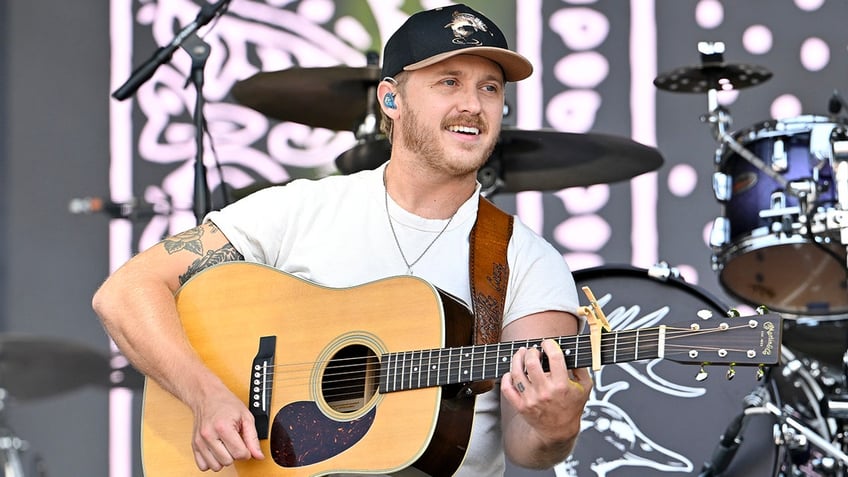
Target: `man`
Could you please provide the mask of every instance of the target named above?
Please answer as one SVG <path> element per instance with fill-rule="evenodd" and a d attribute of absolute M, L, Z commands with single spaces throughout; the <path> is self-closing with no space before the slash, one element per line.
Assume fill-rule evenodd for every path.
<path fill-rule="evenodd" d="M 179 287 L 197 273 L 217 263 L 240 260 L 263 263 L 329 288 L 353 287 L 387 277 L 411 274 L 470 304 L 469 237 L 477 217 L 480 189 L 475 176 L 492 152 L 500 133 L 505 83 L 525 79 L 533 68 L 523 56 L 509 50 L 501 30 L 486 17 L 462 4 L 414 14 L 387 42 L 378 94 L 386 131 L 393 146 L 390 161 L 375 170 L 314 181 L 301 180 L 262 190 L 209 215 L 202 225 L 170 238 L 131 259 L 105 282 L 95 295 L 92 303 L 112 338 L 137 368 L 189 407 L 194 415 L 193 455 L 199 469 L 217 471 L 237 460 L 263 459 L 252 416 L 243 401 L 222 383 L 186 342 L 173 298 Z M 505 454 L 516 466 L 548 468 L 568 457 L 579 432 L 581 414 L 592 385 L 587 369 L 567 369 L 562 352 L 553 340 L 543 340 L 541 349 L 519 349 L 497 387 L 477 397 L 471 441 L 458 475 L 503 475 Z M 509 273 L 501 331 L 503 341 L 571 335 L 579 331 L 578 302 L 574 281 L 559 252 L 516 220 L 507 250 Z M 542 366 L 542 352 L 548 357 L 549 369 Z"/>

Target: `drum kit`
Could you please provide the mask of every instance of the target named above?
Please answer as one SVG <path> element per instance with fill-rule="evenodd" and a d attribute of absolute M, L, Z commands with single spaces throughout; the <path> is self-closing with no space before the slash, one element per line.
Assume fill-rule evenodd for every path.
<path fill-rule="evenodd" d="M 752 306 L 764 306 L 786 317 L 781 366 L 772 369 L 755 389 L 736 390 L 735 402 L 722 404 L 722 410 L 743 408 L 732 416 L 712 456 L 705 460 L 700 476 L 715 476 L 727 469 L 745 468 L 747 458 L 735 455 L 745 437 L 764 445 L 771 453 L 767 474 L 785 476 L 848 476 L 848 325 L 848 299 L 846 253 L 848 246 L 848 125 L 837 116 L 845 101 L 835 93 L 826 116 L 811 115 L 768 121 L 731 132 L 731 114 L 719 101 L 719 92 L 754 87 L 768 81 L 773 74 L 762 66 L 724 62 L 722 42 L 700 42 L 701 65 L 678 68 L 655 78 L 654 86 L 668 92 L 706 94 L 709 111 L 701 117 L 717 141 L 712 188 L 720 209 L 710 234 L 713 268 L 727 293 Z M 375 55 L 369 55 L 368 67 L 297 68 L 257 74 L 236 84 L 231 93 L 238 102 L 273 118 L 329 129 L 353 131 L 357 144 L 335 160 L 339 172 L 347 174 L 376 167 L 390 158 L 389 142 L 377 132 L 376 86 L 380 78 Z M 478 176 L 487 195 L 499 192 L 544 191 L 622 181 L 659 168 L 663 161 L 657 150 L 618 136 L 593 133 L 579 134 L 504 128 L 494 153 Z M 657 286 L 650 270 L 603 267 L 575 272 L 578 284 L 605 280 L 598 286 L 632 290 L 646 284 Z M 693 306 L 728 311 L 704 291 L 666 274 L 662 280 L 662 298 Z M 271 184 L 258 184 L 236 193 L 236 198 Z M 649 291 L 628 295 L 633 301 L 644 300 Z M 760 415 L 759 424 L 745 424 Z"/>
<path fill-rule="evenodd" d="M 793 476 L 848 476 L 848 329 L 843 326 L 848 308 L 846 252 L 848 237 L 848 126 L 838 115 L 845 102 L 835 91 L 826 116 L 810 115 L 765 121 L 748 128 L 730 132 L 731 114 L 719 102 L 719 92 L 757 86 L 771 78 L 771 72 L 757 65 L 725 63 L 723 56 L 725 48 L 722 42 L 703 42 L 698 44 L 701 65 L 681 68 L 660 75 L 654 80 L 655 87 L 668 92 L 707 94 L 708 112 L 700 119 L 709 126 L 718 145 L 714 158 L 713 192 L 721 210 L 711 229 L 712 265 L 724 290 L 748 305 L 763 305 L 786 317 L 781 366 L 772 369 L 765 382 L 743 399 L 743 412 L 731 420 L 714 453 L 702 469 L 701 476 L 719 475 L 730 464 L 743 438 L 772 439 L 777 452 L 768 475 Z M 744 436 L 742 422 L 757 414 L 771 416 L 771 434 Z"/>

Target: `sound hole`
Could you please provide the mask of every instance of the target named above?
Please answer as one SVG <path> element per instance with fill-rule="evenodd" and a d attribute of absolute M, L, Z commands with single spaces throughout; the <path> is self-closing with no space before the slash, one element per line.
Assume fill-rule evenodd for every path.
<path fill-rule="evenodd" d="M 376 393 L 379 382 L 379 360 L 371 349 L 362 345 L 352 345 L 340 349 L 331 359 L 322 378 L 322 391 L 324 399 L 331 408 L 342 413 L 354 412 L 362 408 Z"/>

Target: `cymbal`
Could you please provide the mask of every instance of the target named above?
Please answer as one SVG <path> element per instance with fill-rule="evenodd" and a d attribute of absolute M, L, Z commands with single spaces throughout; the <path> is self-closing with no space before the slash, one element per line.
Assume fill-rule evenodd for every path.
<path fill-rule="evenodd" d="M 483 170 L 496 173 L 502 181 L 497 191 L 508 192 L 560 190 L 565 188 L 619 182 L 659 168 L 663 163 L 663 158 L 656 149 L 623 137 L 598 133 L 571 133 L 548 130 L 531 130 L 503 129 L 495 150 Z M 385 138 L 363 142 L 336 158 L 337 169 L 346 174 L 377 167 L 390 158 L 390 146 Z"/>
<path fill-rule="evenodd" d="M 19 399 L 32 399 L 46 397 L 87 385 L 110 386 L 110 378 L 111 368 L 108 356 L 82 345 L 67 342 L 62 340 L 21 334 L 0 334 L 0 388 L 4 389 L 13 397 Z"/>
<path fill-rule="evenodd" d="M 237 82 L 231 90 L 233 97 L 240 103 L 275 119 L 300 123 L 305 125 L 333 130 L 355 130 L 369 109 L 377 113 L 376 94 L 369 94 L 369 88 L 379 83 L 380 67 L 370 66 L 360 68 L 337 66 L 320 68 L 293 68 L 272 72 L 260 72 L 247 79 Z"/>
<path fill-rule="evenodd" d="M 653 82 L 657 88 L 671 92 L 692 93 L 703 93 L 711 89 L 720 91 L 741 89 L 761 84 L 772 77 L 772 73 L 764 67 L 752 64 L 736 63 L 725 63 L 705 63 L 699 66 L 693 66 L 681 67 L 659 75 Z"/>

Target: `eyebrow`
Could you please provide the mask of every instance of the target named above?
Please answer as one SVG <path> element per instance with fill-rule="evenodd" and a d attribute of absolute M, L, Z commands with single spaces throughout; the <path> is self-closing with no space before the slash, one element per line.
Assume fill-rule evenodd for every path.
<path fill-rule="evenodd" d="M 466 76 L 468 75 L 462 70 L 450 69 L 452 70 L 441 70 L 437 73 L 440 75 L 455 76 L 459 77 Z M 483 81 L 496 81 L 502 84 L 506 82 L 504 77 L 501 75 L 490 74 L 483 78 Z"/>

